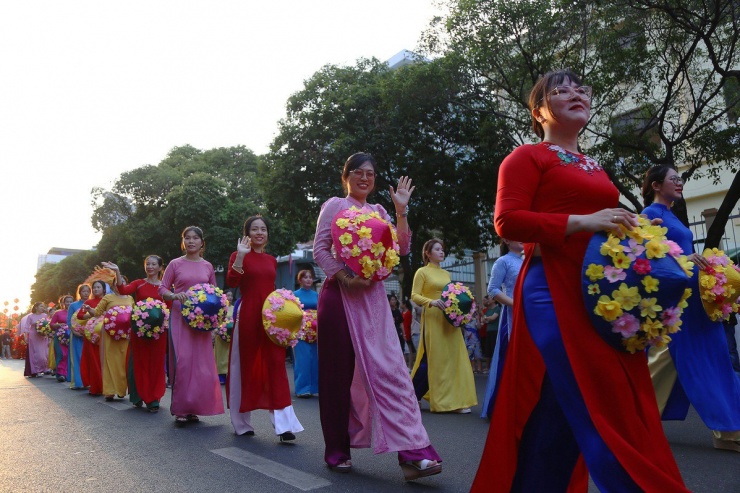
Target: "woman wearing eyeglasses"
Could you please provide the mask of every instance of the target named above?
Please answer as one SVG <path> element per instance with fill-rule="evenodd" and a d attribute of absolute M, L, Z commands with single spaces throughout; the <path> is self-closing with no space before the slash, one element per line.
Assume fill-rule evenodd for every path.
<path fill-rule="evenodd" d="M 341 259 L 332 252 L 331 222 L 338 213 L 353 206 L 378 212 L 385 220 L 390 221 L 390 217 L 381 205 L 367 203 L 368 196 L 374 190 L 377 173 L 376 161 L 369 153 L 355 153 L 346 160 L 342 174 L 342 184 L 347 193 L 347 197 L 333 197 L 323 204 L 317 224 L 314 245 L 314 258 L 328 277 L 320 294 L 318 307 L 320 416 L 325 443 L 325 461 L 330 468 L 338 472 L 347 472 L 352 468 L 350 448 L 374 448 L 375 453 L 396 452 L 406 480 L 411 480 L 441 472 L 441 459 L 431 444 L 421 421 L 421 415 L 401 349 L 383 284 L 354 276 Z M 401 256 L 409 253 L 411 233 L 407 221 L 407 205 L 414 188 L 409 177 L 400 177 L 396 190 L 390 185 L 390 193 L 396 212 L 398 240 Z"/>
<path fill-rule="evenodd" d="M 593 232 L 636 226 L 636 215 L 618 207 L 619 193 L 599 164 L 579 151 L 578 135 L 590 118 L 590 90 L 574 73 L 564 70 L 545 74 L 533 87 L 529 100 L 534 131 L 542 140 L 540 144 L 519 146 L 504 160 L 500 168 L 494 222 L 499 236 L 525 243 L 525 259 L 515 286 L 511 337 L 492 414 L 487 442 L 473 486 L 472 492 L 558 492 L 587 490 L 588 473 L 601 492 L 659 491 L 664 492 L 686 491 L 662 428 L 644 354 L 621 353 L 603 341 L 592 326 L 581 293 L 581 268 L 585 251 Z"/>
<path fill-rule="evenodd" d="M 646 207 L 642 212 L 649 218 L 661 218 L 663 227 L 668 228 L 667 237 L 679 245 L 695 264 L 694 274 L 690 280 L 691 296 L 681 318 L 681 330 L 673 335 L 669 347 L 649 349 L 649 365 L 660 409 L 664 420 L 685 420 L 691 403 L 708 427 L 713 430 L 713 443 L 715 448 L 740 452 L 740 378 L 733 370 L 722 322 L 712 322 L 703 307 L 698 286 L 698 270 L 710 266 L 699 253 L 693 253 L 693 233 L 671 211 L 671 205 L 682 197 L 683 182 L 675 170 L 667 166 L 654 166 L 646 172 L 642 192 Z"/>

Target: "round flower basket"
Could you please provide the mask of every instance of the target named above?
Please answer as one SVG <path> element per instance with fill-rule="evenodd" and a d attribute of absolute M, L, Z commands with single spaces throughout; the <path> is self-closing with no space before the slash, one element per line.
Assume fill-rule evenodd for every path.
<path fill-rule="evenodd" d="M 225 320 L 225 323 L 215 329 L 214 331 L 217 336 L 226 343 L 231 343 L 234 327 L 234 319 L 228 315 Z"/>
<path fill-rule="evenodd" d="M 72 333 L 76 336 L 80 337 L 84 337 L 84 331 L 86 320 L 82 320 L 78 318 L 78 315 L 80 310 L 76 310 L 72 315 L 71 320 L 71 325 L 70 329 Z"/>
<path fill-rule="evenodd" d="M 54 331 L 52 328 L 49 320 L 45 318 L 36 321 L 35 328 L 38 334 L 47 337 L 51 337 L 54 335 Z"/>
<path fill-rule="evenodd" d="M 469 288 L 460 282 L 450 283 L 443 289 L 441 297 L 445 304 L 444 317 L 450 324 L 456 327 L 461 327 L 471 322 L 476 310 L 476 304 L 472 293 Z"/>
<path fill-rule="evenodd" d="M 228 303 L 228 299 L 221 289 L 216 286 L 205 283 L 203 284 L 196 284 L 187 290 L 188 299 L 182 305 L 181 313 L 184 318 L 187 325 L 195 330 L 202 331 L 211 331 L 223 325 L 225 320 Z"/>
<path fill-rule="evenodd" d="M 731 313 L 738 311 L 738 297 L 740 293 L 740 270 L 723 251 L 715 248 L 705 250 L 702 255 L 711 266 L 703 270 L 699 269 L 699 290 L 702 303 L 707 314 L 712 321 L 728 320 Z"/>
<path fill-rule="evenodd" d="M 61 324 L 57 330 L 56 329 L 55 335 L 58 339 L 60 344 L 64 346 L 68 346 L 70 339 L 70 332 L 69 327 L 65 324 Z"/>
<path fill-rule="evenodd" d="M 133 306 L 131 314 L 131 330 L 140 338 L 157 340 L 164 334 L 168 327 L 169 313 L 168 306 L 162 301 L 150 297 L 145 300 L 139 301 Z"/>
<path fill-rule="evenodd" d="M 354 206 L 340 212 L 332 219 L 332 240 L 336 251 L 349 268 L 358 276 L 375 281 L 381 281 L 387 278 L 399 262 L 399 247 L 395 228 L 392 224 L 381 217 L 378 213 L 367 208 L 360 209 Z"/>
<path fill-rule="evenodd" d="M 132 309 L 132 306 L 114 306 L 106 311 L 103 316 L 104 330 L 115 340 L 122 340 L 129 339 Z"/>
<path fill-rule="evenodd" d="M 102 333 L 104 322 L 103 317 L 93 317 L 88 319 L 85 325 L 84 330 L 84 334 L 86 339 L 94 345 L 99 345 L 100 339 Z"/>
<path fill-rule="evenodd" d="M 650 224 L 649 220 L 639 217 L 639 225 L 630 231 L 622 228 L 619 236 L 602 232 L 594 234 L 587 248 L 582 269 L 582 287 L 585 304 L 593 325 L 602 339 L 615 349 L 632 353 L 643 350 L 651 345 L 662 347 L 671 340 L 670 335 L 680 330 L 680 317 L 692 290 L 687 288 L 692 271 L 693 263 L 689 262 L 677 244 L 665 238 L 666 228 Z"/>
<path fill-rule="evenodd" d="M 303 325 L 298 334 L 298 339 L 308 343 L 315 343 L 317 340 L 317 310 L 311 309 L 304 312 Z"/>
<path fill-rule="evenodd" d="M 298 333 L 303 326 L 304 313 L 300 302 L 293 292 L 285 289 L 278 289 L 270 294 L 263 304 L 262 315 L 263 326 L 267 335 L 273 343 L 283 347 L 289 346 L 293 347 L 297 344 L 298 338 Z"/>

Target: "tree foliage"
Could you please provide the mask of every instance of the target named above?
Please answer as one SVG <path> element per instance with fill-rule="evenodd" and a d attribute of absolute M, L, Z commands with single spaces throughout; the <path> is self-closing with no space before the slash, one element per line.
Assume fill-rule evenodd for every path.
<path fill-rule="evenodd" d="M 429 52 L 447 56 L 453 54 L 459 58 L 474 82 L 468 89 L 471 99 L 479 101 L 476 110 L 495 115 L 507 122 L 508 135 L 513 143 L 523 143 L 535 138 L 530 132 L 526 96 L 542 73 L 566 66 L 583 75 L 585 82 L 594 87 L 591 119 L 581 140 L 589 153 L 601 162 L 632 209 L 642 210 L 642 201 L 636 192 L 646 169 L 654 164 L 665 164 L 679 169 L 684 179 L 706 175 L 717 179 L 722 168 L 737 172 L 740 162 L 740 127 L 727 123 L 738 104 L 737 93 L 728 98 L 727 86 L 738 76 L 738 6 L 733 0 L 622 0 L 615 3 L 551 0 L 529 0 L 522 2 L 506 2 L 499 0 L 452 0 L 447 2 L 448 14 L 436 20 L 425 36 L 425 46 Z"/>
<path fill-rule="evenodd" d="M 368 199 L 393 211 L 388 186 L 395 186 L 400 176 L 410 176 L 416 188 L 411 199 L 409 220 L 416 240 L 412 261 L 417 266 L 421 261 L 419 253 L 422 242 L 432 236 L 440 236 L 452 250 L 484 248 L 492 243 L 491 216 L 498 164 L 511 147 L 493 121 L 485 113 L 464 111 L 463 89 L 470 82 L 451 56 L 430 62 L 416 63 L 394 70 L 378 60 L 361 60 L 349 67 L 325 66 L 305 82 L 305 87 L 288 100 L 286 117 L 280 122 L 278 135 L 272 143 L 270 152 L 261 164 L 259 177 L 267 207 L 291 218 L 292 233 L 297 240 L 312 237 L 321 204 L 332 196 L 342 195 L 341 174 L 343 163 L 353 152 L 370 152 L 378 161 L 380 173 L 376 180 L 376 192 Z M 411 276 L 406 276 L 405 281 L 410 286 Z"/>

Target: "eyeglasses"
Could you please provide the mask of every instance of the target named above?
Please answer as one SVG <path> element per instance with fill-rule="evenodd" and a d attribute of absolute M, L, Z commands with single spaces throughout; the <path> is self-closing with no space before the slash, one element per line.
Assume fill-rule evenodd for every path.
<path fill-rule="evenodd" d="M 556 86 L 547 94 L 551 97 L 557 97 L 561 99 L 567 99 L 571 98 L 576 95 L 583 99 L 590 100 L 592 95 L 593 91 L 591 86 L 579 86 L 575 87 L 571 86 Z"/>
<path fill-rule="evenodd" d="M 365 177 L 368 179 L 374 179 L 376 175 L 374 171 L 372 170 L 364 170 L 358 169 L 351 171 L 351 173 L 356 179 L 361 179 Z"/>
<path fill-rule="evenodd" d="M 680 185 L 685 183 L 683 179 L 680 176 L 676 175 L 675 175 L 668 178 L 667 179 L 674 183 L 676 185 Z"/>

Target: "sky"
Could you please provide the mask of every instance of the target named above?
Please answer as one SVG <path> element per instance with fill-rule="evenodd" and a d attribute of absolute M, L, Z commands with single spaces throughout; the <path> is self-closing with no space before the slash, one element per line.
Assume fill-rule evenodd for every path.
<path fill-rule="evenodd" d="M 0 3 L 0 215 L 5 247 L 0 263 L 0 302 L 20 298 L 22 308 L 27 304 L 39 256 L 53 247 L 90 249 L 101 237 L 91 226 L 91 188 L 110 188 L 122 172 L 148 164 L 157 165 L 173 147 L 188 144 L 200 149 L 244 145 L 259 155 L 266 152 L 277 131 L 277 122 L 284 116 L 287 97 L 302 89 L 304 81 L 326 64 L 353 65 L 359 57 L 387 60 L 403 49 L 413 50 L 434 15 L 439 12 L 431 0 L 376 0 L 368 3 L 349 0 L 289 0 L 133 1 L 28 0 Z"/>

